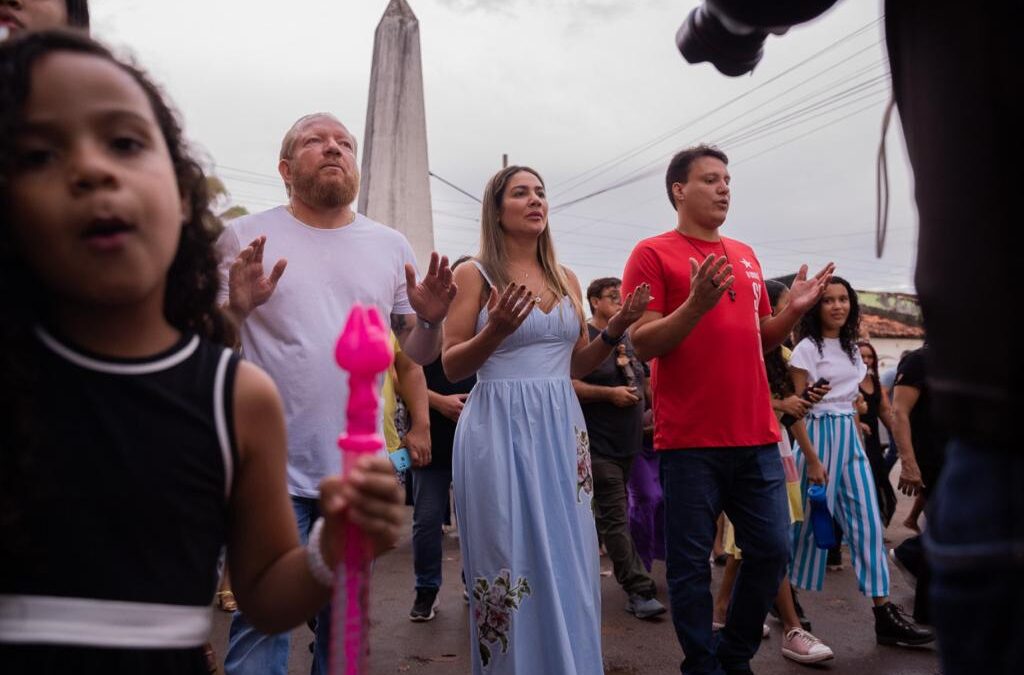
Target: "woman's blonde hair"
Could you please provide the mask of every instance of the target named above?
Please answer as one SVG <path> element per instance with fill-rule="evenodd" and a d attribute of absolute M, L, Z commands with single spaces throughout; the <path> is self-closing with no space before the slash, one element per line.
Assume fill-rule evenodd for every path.
<path fill-rule="evenodd" d="M 535 176 L 543 186 L 544 182 L 539 173 L 530 167 L 513 165 L 502 169 L 489 180 L 485 189 L 482 203 L 480 248 L 477 258 L 500 294 L 510 284 L 509 264 L 501 219 L 502 202 L 510 179 L 519 172 L 527 172 Z M 558 263 L 549 224 L 545 222 L 545 227 L 538 238 L 537 259 L 542 269 L 546 289 L 552 292 L 558 300 L 565 296 L 569 297 L 583 331 L 585 321 L 581 300 L 573 290 L 563 267 Z"/>

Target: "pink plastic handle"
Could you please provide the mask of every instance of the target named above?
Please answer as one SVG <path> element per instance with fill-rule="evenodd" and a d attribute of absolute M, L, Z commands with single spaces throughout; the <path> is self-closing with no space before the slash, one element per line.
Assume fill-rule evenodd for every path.
<path fill-rule="evenodd" d="M 343 456 L 343 472 L 347 474 L 359 456 L 379 451 L 384 445 L 384 440 L 377 432 L 379 397 L 376 378 L 392 363 L 393 355 L 389 334 L 377 309 L 356 303 L 353 307 L 335 347 L 335 359 L 338 365 L 349 373 L 349 395 L 346 413 L 346 432 L 339 436 L 338 444 Z M 329 672 L 333 675 L 359 675 L 365 671 L 364 662 L 368 649 L 370 563 L 372 555 L 362 531 L 350 523 L 345 529 L 344 556 L 336 571 L 335 593 L 333 598 Z"/>

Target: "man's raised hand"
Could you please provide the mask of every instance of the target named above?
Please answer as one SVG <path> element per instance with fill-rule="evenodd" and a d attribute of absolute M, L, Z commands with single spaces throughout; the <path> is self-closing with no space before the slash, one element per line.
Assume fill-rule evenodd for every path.
<path fill-rule="evenodd" d="M 439 256 L 437 252 L 432 252 L 427 274 L 417 284 L 414 266 L 409 264 L 405 266 L 407 293 L 410 304 L 418 317 L 433 324 L 440 323 L 446 316 L 450 305 L 457 292 L 457 287 L 453 280 L 453 274 L 446 256 Z"/>
<path fill-rule="evenodd" d="M 835 265 L 830 262 L 812 278 L 808 279 L 807 274 L 808 269 L 807 265 L 802 265 L 790 287 L 789 304 L 795 310 L 802 314 L 809 310 L 822 297 L 835 269 Z"/>
<path fill-rule="evenodd" d="M 691 278 L 690 294 L 687 302 L 691 303 L 702 315 L 714 307 L 725 292 L 730 289 L 736 279 L 732 274 L 732 267 L 726 256 L 717 257 L 710 253 L 702 263 L 698 263 L 694 258 L 690 258 Z"/>
<path fill-rule="evenodd" d="M 275 264 L 269 276 L 264 274 L 263 258 L 266 236 L 259 236 L 245 248 L 241 250 L 229 269 L 229 294 L 228 307 L 238 320 L 244 320 L 254 309 L 267 301 L 273 293 L 287 265 L 286 259 L 279 259 Z"/>

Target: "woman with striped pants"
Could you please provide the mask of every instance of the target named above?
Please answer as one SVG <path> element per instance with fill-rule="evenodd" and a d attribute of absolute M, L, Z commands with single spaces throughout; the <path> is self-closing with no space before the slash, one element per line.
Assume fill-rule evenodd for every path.
<path fill-rule="evenodd" d="M 883 543 L 883 532 L 871 470 L 858 433 L 854 402 L 867 370 L 856 344 L 859 310 L 856 293 L 845 279 L 833 277 L 822 298 L 802 319 L 799 329 L 802 338 L 794 350 L 790 363 L 795 390 L 801 392 L 811 383 L 824 377 L 832 388 L 814 408 L 806 424 L 812 448 L 800 449 L 796 456 L 804 496 L 810 482 L 825 482 L 829 509 L 838 521 L 847 539 L 859 589 L 873 601 L 876 637 L 879 644 L 914 646 L 934 641 L 933 632 L 916 625 L 889 601 L 889 571 Z M 809 590 L 821 590 L 825 574 L 827 550 L 815 546 L 810 518 L 794 526 L 793 551 L 790 578 L 792 585 Z"/>

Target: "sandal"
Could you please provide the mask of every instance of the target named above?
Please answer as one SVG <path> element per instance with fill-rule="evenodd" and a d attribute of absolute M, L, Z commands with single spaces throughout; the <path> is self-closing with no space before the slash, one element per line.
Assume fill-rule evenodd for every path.
<path fill-rule="evenodd" d="M 225 612 L 233 612 L 237 611 L 237 603 L 234 597 L 233 592 L 229 589 L 227 589 L 216 593 L 218 609 Z"/>

